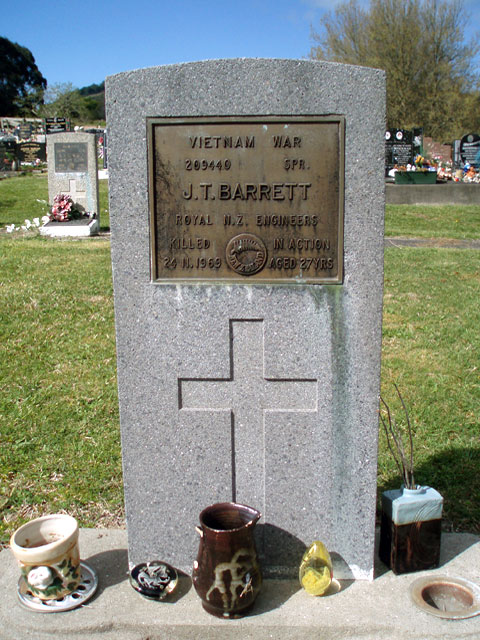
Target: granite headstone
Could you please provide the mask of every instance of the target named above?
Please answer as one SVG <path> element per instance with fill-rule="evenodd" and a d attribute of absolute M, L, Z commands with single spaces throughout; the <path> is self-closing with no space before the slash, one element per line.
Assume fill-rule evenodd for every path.
<path fill-rule="evenodd" d="M 385 132 L 385 164 L 387 172 L 395 166 L 405 166 L 414 162 L 414 135 L 413 131 L 398 129 L 390 129 Z"/>
<path fill-rule="evenodd" d="M 334 555 L 336 577 L 373 578 L 383 267 L 385 76 L 383 71 L 316 61 L 243 59 L 190 63 L 126 72 L 106 79 L 106 100 L 109 149 L 110 201 L 120 415 L 130 565 L 159 558 L 189 573 L 199 547 L 195 528 L 200 510 L 213 503 L 234 500 L 262 511 L 257 542 L 265 575 L 296 575 L 304 547 L 319 538 Z"/>
<path fill-rule="evenodd" d="M 79 209 L 89 214 L 91 217 L 67 222 L 51 222 L 41 228 L 41 233 L 45 235 L 79 235 L 81 236 L 98 234 L 100 221 L 96 143 L 95 134 L 71 132 L 65 132 L 47 136 L 48 182 L 49 204 L 53 203 L 55 196 L 61 193 L 69 194 Z"/>

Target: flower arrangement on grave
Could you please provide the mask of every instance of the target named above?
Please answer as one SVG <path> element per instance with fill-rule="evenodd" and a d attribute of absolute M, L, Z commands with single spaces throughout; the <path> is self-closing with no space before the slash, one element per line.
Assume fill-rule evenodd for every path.
<path fill-rule="evenodd" d="M 419 154 L 418 153 L 414 160 L 415 166 L 415 170 L 417 171 L 421 171 L 426 172 L 424 171 L 434 170 L 435 168 L 431 166 L 430 162 L 424 157 Z"/>
<path fill-rule="evenodd" d="M 88 213 L 81 210 L 74 202 L 70 195 L 64 193 L 60 193 L 54 197 L 54 202 L 50 212 L 50 221 L 65 222 L 69 220 L 78 219 L 84 217 L 90 217 Z"/>
<path fill-rule="evenodd" d="M 433 171 L 437 168 L 431 164 L 427 159 L 419 154 L 415 155 L 414 164 L 400 165 L 401 166 L 395 165 L 395 168 L 399 171 L 418 171 L 422 172 Z"/>

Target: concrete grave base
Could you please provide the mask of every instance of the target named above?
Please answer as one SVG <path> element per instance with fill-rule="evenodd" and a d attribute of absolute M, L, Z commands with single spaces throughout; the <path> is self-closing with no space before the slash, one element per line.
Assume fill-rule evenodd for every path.
<path fill-rule="evenodd" d="M 285 638 L 303 640 L 314 638 L 367 638 L 371 640 L 404 640 L 478 639 L 480 631 L 480 617 L 454 621 L 437 618 L 416 608 L 410 599 L 410 584 L 423 575 L 444 575 L 461 578 L 480 584 L 480 538 L 470 534 L 443 534 L 440 568 L 436 570 L 396 576 L 376 558 L 376 579 L 371 583 L 364 581 L 341 581 L 339 592 L 317 599 L 305 593 L 294 580 L 266 580 L 250 616 L 237 620 L 222 620 L 211 616 L 204 611 L 188 577 L 181 578 L 176 598 L 167 603 L 148 601 L 137 594 L 129 584 L 127 574 L 127 536 L 124 530 L 82 529 L 80 536 L 81 557 L 98 572 L 99 586 L 96 595 L 81 608 L 69 612 L 45 614 L 30 611 L 22 607 L 16 593 L 19 571 L 10 549 L 0 553 L 0 637 L 4 640 L 32 639 L 37 640 L 91 640 L 97 637 L 106 640 L 218 639 L 225 640 Z"/>
<path fill-rule="evenodd" d="M 98 235 L 100 229 L 99 220 L 97 219 L 86 219 L 73 220 L 66 222 L 50 222 L 40 228 L 40 234 L 44 236 L 57 237 L 83 237 L 95 235 Z"/>

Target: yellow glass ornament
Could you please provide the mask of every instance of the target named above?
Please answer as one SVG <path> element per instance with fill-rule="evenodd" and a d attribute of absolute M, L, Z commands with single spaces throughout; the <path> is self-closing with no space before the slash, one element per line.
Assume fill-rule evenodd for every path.
<path fill-rule="evenodd" d="M 323 543 L 319 541 L 314 541 L 303 555 L 299 570 L 299 580 L 301 585 L 309 594 L 317 596 L 324 595 L 331 583 L 333 576 L 332 562 L 328 551 Z"/>

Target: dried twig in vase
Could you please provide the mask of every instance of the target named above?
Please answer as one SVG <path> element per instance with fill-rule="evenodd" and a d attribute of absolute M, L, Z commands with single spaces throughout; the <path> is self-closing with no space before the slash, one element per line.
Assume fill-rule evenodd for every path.
<path fill-rule="evenodd" d="M 403 478 L 404 484 L 407 489 L 415 489 L 413 454 L 413 441 L 411 425 L 407 409 L 396 383 L 394 385 L 403 408 L 406 418 L 409 441 L 409 455 L 406 454 L 401 433 L 392 417 L 390 409 L 383 397 L 380 398 L 386 410 L 386 420 L 380 410 L 379 413 L 386 435 L 388 446 Z"/>

